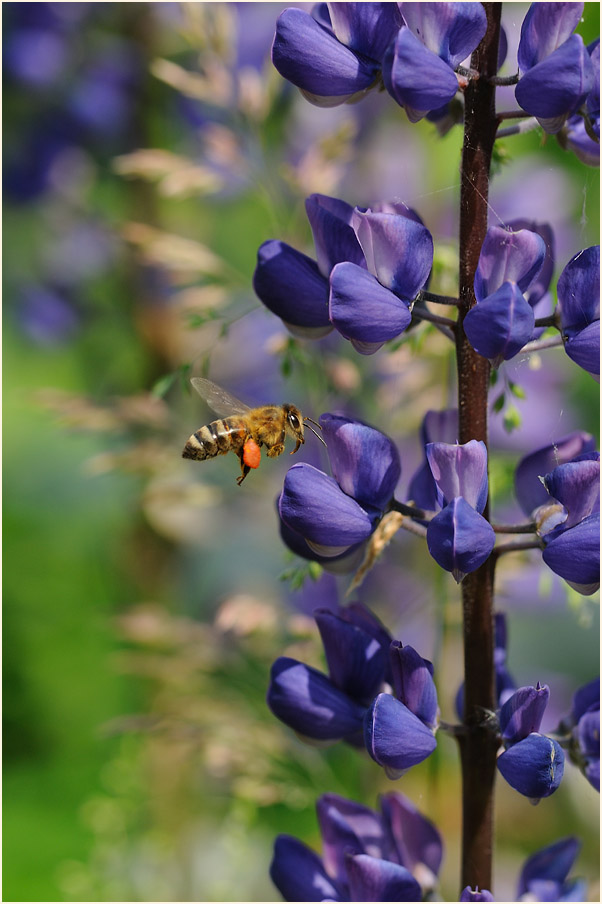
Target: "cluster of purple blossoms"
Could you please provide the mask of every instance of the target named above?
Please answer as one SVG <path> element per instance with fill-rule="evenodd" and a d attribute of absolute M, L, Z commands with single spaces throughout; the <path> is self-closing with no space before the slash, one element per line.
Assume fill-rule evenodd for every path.
<path fill-rule="evenodd" d="M 439 297 L 427 291 L 433 263 L 433 239 L 417 213 L 399 202 L 356 208 L 339 199 L 313 194 L 305 202 L 316 251 L 316 261 L 280 241 L 266 241 L 259 250 L 253 285 L 259 298 L 295 334 L 316 339 L 334 329 L 365 356 L 404 333 L 416 319 L 434 319 L 452 339 L 462 328 L 473 350 L 498 369 L 551 327 L 559 331 L 568 357 L 593 376 L 599 375 L 599 245 L 578 252 L 558 278 L 556 310 L 553 305 L 554 238 L 550 226 L 522 218 L 490 227 L 483 240 L 473 286 L 476 303 L 459 322 L 434 317 L 424 306 Z M 422 426 L 424 461 L 410 482 L 407 505 L 393 498 L 402 468 L 394 443 L 375 428 L 339 415 L 325 414 L 321 419 L 333 476 L 304 463 L 289 469 L 278 504 L 283 539 L 294 551 L 339 570 L 354 565 L 384 516 L 393 509 L 412 519 L 435 561 L 459 582 L 486 562 L 495 550 L 495 531 L 488 519 L 488 452 L 484 441 L 458 442 L 458 411 L 428 412 Z M 487 14 L 479 3 L 401 3 L 395 4 L 319 4 L 310 13 L 289 8 L 279 17 L 271 56 L 277 69 L 315 105 L 327 107 L 358 100 L 373 89 L 386 89 L 414 123 L 426 116 L 436 123 L 460 121 L 451 104 L 479 75 L 466 62 L 487 32 Z M 306 740 L 322 743 L 342 740 L 366 750 L 393 780 L 434 751 L 437 730 L 451 728 L 440 721 L 432 665 L 412 648 L 395 641 L 367 609 L 355 604 L 335 611 L 315 609 L 328 669 L 328 674 L 286 657 L 273 664 L 267 699 L 273 713 Z M 417 840 L 437 838 L 414 815 L 414 851 L 402 846 L 410 806 L 398 795 L 386 795 L 381 814 L 328 794 L 317 803 L 324 844 L 323 859 L 289 835 L 278 838 L 270 875 L 286 900 L 419 900 L 432 893 L 441 858 L 440 841 L 430 862 Z M 539 546 L 548 567 L 584 595 L 599 588 L 599 457 L 591 437 L 577 432 L 522 459 L 516 471 L 516 493 L 529 524 L 495 530 L 534 534 L 526 548 Z M 551 737 L 540 730 L 550 693 L 547 685 L 517 687 L 506 665 L 506 621 L 501 613 L 495 615 L 495 703 L 488 714 L 498 747 L 497 769 L 511 787 L 534 802 L 553 794 L 563 780 L 565 749 L 593 786 L 599 788 L 599 679 L 576 692 L 571 712 Z M 522 110 L 593 166 L 599 156 L 599 41 L 586 48 L 574 31 L 581 17 L 583 3 L 532 3 L 523 23 L 519 48 L 515 96 Z M 521 874 L 516 898 L 532 900 L 576 900 L 585 886 L 567 877 L 578 852 L 578 841 L 568 837 L 528 858 Z M 466 887 L 460 900 L 494 900 L 489 890 Z M 464 685 L 455 697 L 458 714 L 464 717 Z M 498 69 L 507 51 L 502 28 L 498 53 Z M 427 882 L 419 873 L 428 865 Z"/>
<path fill-rule="evenodd" d="M 294 553 L 342 571 L 353 569 L 364 546 L 385 514 L 395 503 L 393 495 L 401 474 L 400 457 L 392 440 L 370 425 L 337 415 L 325 414 L 320 418 L 333 476 L 307 463 L 298 463 L 288 470 L 279 501 L 282 539 Z M 517 466 L 515 480 L 516 496 L 525 514 L 532 520 L 543 547 L 543 558 L 548 567 L 585 596 L 596 592 L 600 584 L 599 529 L 599 454 L 590 435 L 577 432 L 524 456 Z M 487 560 L 495 545 L 495 532 L 482 514 L 488 496 L 487 450 L 484 444 L 473 440 L 465 444 L 435 441 L 438 435 L 450 440 L 457 429 L 457 411 L 427 412 L 423 426 L 425 461 L 409 483 L 409 494 L 416 511 L 415 519 L 426 525 L 427 546 L 433 559 L 459 582 Z"/>
<path fill-rule="evenodd" d="M 450 103 L 464 91 L 473 73 L 464 66 L 486 33 L 487 21 L 483 5 L 474 2 L 424 3 L 401 2 L 395 3 L 318 3 L 310 13 L 294 8 L 286 9 L 278 20 L 272 50 L 273 64 L 283 77 L 299 88 L 308 101 L 318 106 L 327 107 L 358 101 L 372 90 L 384 88 L 404 110 L 412 123 L 426 116 L 434 122 L 458 122 L 462 115 L 450 115 Z M 557 135 L 563 146 L 570 147 L 585 164 L 596 166 L 599 162 L 599 39 L 585 48 L 582 38 L 573 33 L 583 14 L 583 3 L 532 3 L 523 21 L 517 57 L 520 78 L 515 90 L 516 101 L 526 113 L 535 117 L 546 131 Z M 502 66 L 507 54 L 507 38 L 502 28 L 497 66 Z"/>
<path fill-rule="evenodd" d="M 259 298 L 271 311 L 279 316 L 293 333 L 315 339 L 335 328 L 362 354 L 373 354 L 383 343 L 399 336 L 410 325 L 412 305 L 430 275 L 433 258 L 432 237 L 415 212 L 402 204 L 379 204 L 368 210 L 352 207 L 344 201 L 320 195 L 311 195 L 305 203 L 316 247 L 317 262 L 280 241 L 269 240 L 260 247 L 254 278 L 254 289 Z"/>
<path fill-rule="evenodd" d="M 411 122 L 416 122 L 430 112 L 441 109 L 452 99 L 463 84 L 459 66 L 472 52 L 484 36 L 487 25 L 484 9 L 480 3 L 410 3 L 365 4 L 341 3 L 318 4 L 309 14 L 297 9 L 284 10 L 278 21 L 272 51 L 273 64 L 281 74 L 300 89 L 309 101 L 319 106 L 332 106 L 359 99 L 372 89 L 384 85 L 389 93 L 405 110 Z"/>
<path fill-rule="evenodd" d="M 273 663 L 266 701 L 272 712 L 306 742 L 325 744 L 343 740 L 357 747 L 363 747 L 393 781 L 431 755 L 437 745 L 435 735 L 439 725 L 439 709 L 431 662 L 422 658 L 411 646 L 394 641 L 376 617 L 362 605 L 357 603 L 336 610 L 316 609 L 313 613 L 321 636 L 328 670 L 328 675 L 291 657 L 281 657 Z M 506 666 L 506 628 L 503 614 L 496 615 L 496 678 L 498 705 L 499 744 L 505 748 L 497 760 L 497 768 L 512 788 L 535 802 L 552 794 L 560 785 L 564 771 L 564 753 L 560 742 L 539 732 L 550 691 L 545 684 L 516 688 Z M 594 786 L 599 773 L 599 679 L 577 693 L 570 717 L 558 728 L 574 759 Z M 463 708 L 463 687 L 455 698 L 461 716 Z"/>
<path fill-rule="evenodd" d="M 435 826 L 402 793 L 390 792 L 380 797 L 380 812 L 334 794 L 324 794 L 317 800 L 316 809 L 322 840 L 322 856 L 291 835 L 278 835 L 269 874 L 285 901 L 428 901 L 437 891 L 438 877 L 443 857 L 443 843 Z M 536 852 L 525 861 L 518 880 L 516 901 L 582 901 L 586 891 L 584 880 L 567 878 L 579 853 L 580 843 L 574 837 L 566 837 Z M 460 901 L 473 902 L 495 900 L 488 890 L 476 890 L 466 887 L 460 895 Z"/>
<path fill-rule="evenodd" d="M 293 836 L 281 835 L 276 839 L 270 873 L 274 883 L 286 901 L 419 901 L 436 886 L 443 853 L 442 841 L 436 827 L 415 808 L 405 796 L 392 792 L 382 796 L 378 813 L 367 807 L 334 794 L 325 794 L 318 799 L 316 807 L 323 843 L 322 858 Z"/>
<path fill-rule="evenodd" d="M 317 252 L 317 262 L 282 242 L 270 239 L 260 247 L 254 278 L 255 293 L 272 312 L 278 315 L 292 332 L 308 338 L 318 338 L 334 328 L 362 354 L 373 354 L 386 342 L 397 338 L 411 324 L 413 312 L 420 316 L 420 293 L 428 283 L 433 261 L 432 237 L 415 212 L 401 203 L 376 205 L 371 209 L 352 208 L 345 201 L 313 194 L 305 202 Z M 548 301 L 553 268 L 551 227 L 522 220 L 503 226 L 490 226 L 482 246 L 474 282 L 476 303 L 464 318 L 464 330 L 472 348 L 496 367 L 513 358 L 541 332 L 535 316 Z M 593 246 L 577 253 L 564 268 L 558 281 L 558 309 L 553 321 L 561 332 L 567 356 L 595 377 L 599 376 L 600 342 L 600 269 L 599 246 Z"/>
<path fill-rule="evenodd" d="M 436 747 L 435 733 L 438 721 L 437 695 L 432 676 L 432 665 L 412 648 L 393 640 L 372 613 L 358 603 L 334 612 L 324 609 L 315 610 L 314 615 L 321 635 L 328 667 L 328 675 L 289 657 L 281 657 L 273 663 L 267 697 L 268 706 L 277 717 L 305 739 L 322 742 L 346 741 L 357 746 L 364 745 L 370 755 L 392 777 L 397 777 L 404 771 L 427 758 Z M 392 688 L 394 694 L 383 692 L 384 687 Z"/>
<path fill-rule="evenodd" d="M 321 560 L 348 559 L 372 534 L 390 503 L 401 472 L 399 454 L 393 442 L 378 430 L 358 421 L 331 414 L 323 414 L 320 419 L 333 477 L 305 462 L 294 465 L 287 473 L 279 503 L 283 539 L 292 550 L 307 558 Z"/>

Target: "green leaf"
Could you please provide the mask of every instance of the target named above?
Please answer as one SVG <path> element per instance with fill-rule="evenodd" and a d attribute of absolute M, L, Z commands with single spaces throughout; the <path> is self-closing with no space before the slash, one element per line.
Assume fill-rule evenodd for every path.
<path fill-rule="evenodd" d="M 190 392 L 190 374 L 192 370 L 192 363 L 183 363 L 179 368 L 177 372 L 179 374 L 183 388 L 188 392 Z"/>
<path fill-rule="evenodd" d="M 191 312 L 188 316 L 188 327 L 194 329 L 199 328 L 210 322 L 215 320 L 222 316 L 221 313 L 214 309 L 209 308 L 202 312 Z"/>
<path fill-rule="evenodd" d="M 310 561 L 306 561 L 301 564 L 294 566 L 283 572 L 280 576 L 281 581 L 289 583 L 291 590 L 300 590 L 306 579 L 317 581 L 321 575 L 323 568 L 316 562 Z"/>
<path fill-rule="evenodd" d="M 505 394 L 503 391 L 495 400 L 493 403 L 492 408 L 495 413 L 499 413 L 504 406 L 505 402 Z"/>
<path fill-rule="evenodd" d="M 509 405 L 504 413 L 503 420 L 504 429 L 509 433 L 521 426 L 522 420 L 520 413 L 515 405 Z"/>
<path fill-rule="evenodd" d="M 318 580 L 321 576 L 323 572 L 323 568 L 318 562 L 310 561 L 308 565 L 308 572 L 309 576 L 314 582 Z"/>
<path fill-rule="evenodd" d="M 517 398 L 522 399 L 526 399 L 526 393 L 523 387 L 509 379 L 508 384 L 511 393 Z"/>
<path fill-rule="evenodd" d="M 163 398 L 173 385 L 178 375 L 178 370 L 163 376 L 156 381 L 151 390 L 151 394 L 157 398 Z"/>

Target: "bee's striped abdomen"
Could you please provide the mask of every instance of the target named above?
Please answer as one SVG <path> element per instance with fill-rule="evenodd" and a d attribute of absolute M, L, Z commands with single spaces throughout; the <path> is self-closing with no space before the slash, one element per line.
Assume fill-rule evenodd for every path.
<path fill-rule="evenodd" d="M 198 460 L 203 460 L 232 451 L 238 452 L 245 440 L 247 432 L 239 417 L 234 416 L 214 421 L 200 428 L 190 437 L 183 451 L 183 457 Z"/>

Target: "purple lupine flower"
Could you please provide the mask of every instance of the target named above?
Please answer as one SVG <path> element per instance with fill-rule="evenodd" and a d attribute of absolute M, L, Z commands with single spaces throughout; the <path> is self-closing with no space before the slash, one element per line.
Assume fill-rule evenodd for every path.
<path fill-rule="evenodd" d="M 498 367 L 502 361 L 514 357 L 532 337 L 535 319 L 532 307 L 524 294 L 534 285 L 546 258 L 546 244 L 542 236 L 527 229 L 521 229 L 515 232 L 500 226 L 489 227 L 482 246 L 475 276 L 474 288 L 477 303 L 467 314 L 464 320 L 464 330 L 471 345 L 479 354 L 491 360 L 493 366 Z"/>
<path fill-rule="evenodd" d="M 267 697 L 268 706 L 279 719 L 304 737 L 320 741 L 357 740 L 366 708 L 390 673 L 387 651 L 392 638 L 372 614 L 359 604 L 354 604 L 335 613 L 327 609 L 317 609 L 314 614 L 321 634 L 329 672 L 328 676 L 292 658 L 281 657 L 273 663 Z"/>
<path fill-rule="evenodd" d="M 284 10 L 278 19 L 272 49 L 272 62 L 282 76 L 299 88 L 306 99 L 317 106 L 330 107 L 361 98 L 367 91 L 378 84 L 382 58 L 387 46 L 394 38 L 401 24 L 401 18 L 396 3 L 331 3 L 321 5 L 310 14 L 302 10 L 293 8 Z"/>
<path fill-rule="evenodd" d="M 328 449 L 333 477 L 308 464 L 303 463 L 292 466 L 287 473 L 279 503 L 280 516 L 285 525 L 303 539 L 311 550 L 321 556 L 337 556 L 366 540 L 374 530 L 390 502 L 401 472 L 398 450 L 390 439 L 379 431 L 361 422 L 336 415 L 324 414 L 320 419 Z"/>
<path fill-rule="evenodd" d="M 135 48 L 128 44 L 123 44 L 116 40 L 108 44 L 102 53 L 87 61 L 71 91 L 68 101 L 68 109 L 85 129 L 104 139 L 109 136 L 122 134 L 131 122 L 135 88 L 140 80 L 140 65 Z"/>
<path fill-rule="evenodd" d="M 410 768 L 428 758 L 436 747 L 436 740 L 432 731 L 406 706 L 390 694 L 381 693 L 374 700 L 364 720 L 364 742 L 369 754 L 379 765 L 383 766 L 388 777 L 393 779 L 397 778 Z"/>
<path fill-rule="evenodd" d="M 552 901 L 559 902 L 584 900 L 586 896 L 586 884 L 584 880 L 567 878 L 581 846 L 577 838 L 567 837 L 537 852 L 526 860 L 520 875 L 516 897 L 516 901 Z M 486 889 L 479 890 L 466 886 L 459 897 L 461 902 L 494 901 L 492 894 Z"/>
<path fill-rule="evenodd" d="M 600 139 L 600 39 L 598 38 L 587 47 L 594 70 L 594 83 L 586 100 L 586 109 L 592 129 L 597 138 Z"/>
<path fill-rule="evenodd" d="M 564 517 L 561 523 L 562 529 L 566 530 L 573 527 L 585 518 L 599 510 L 600 504 L 600 457 L 598 452 L 587 452 L 565 464 L 559 465 L 543 478 L 543 483 L 550 496 L 557 500 L 564 508 Z"/>
<path fill-rule="evenodd" d="M 586 453 L 595 451 L 596 447 L 595 439 L 591 434 L 584 431 L 575 431 L 561 438 L 554 442 L 537 449 L 523 457 L 520 461 L 515 472 L 515 493 L 520 506 L 527 517 L 532 517 L 536 509 L 541 506 L 549 503 L 549 494 L 544 485 L 541 478 L 552 470 L 555 466 L 567 463 Z"/>
<path fill-rule="evenodd" d="M 402 203 L 382 202 L 367 210 L 352 208 L 346 202 L 314 193 L 306 201 L 306 209 L 312 230 L 317 256 L 317 262 L 281 241 L 269 240 L 260 246 L 253 281 L 256 294 L 269 309 L 280 317 L 292 333 L 316 339 L 335 327 L 360 353 L 371 354 L 385 342 L 398 336 L 410 324 L 412 303 L 429 278 L 433 257 L 433 240 L 417 213 Z"/>
<path fill-rule="evenodd" d="M 549 689 L 546 685 L 540 686 L 538 682 L 536 687 L 529 686 L 520 688 L 511 696 L 501 708 L 499 717 L 501 734 L 505 744 L 509 746 L 517 742 L 531 733 L 539 731 L 541 723 L 549 698 Z"/>
<path fill-rule="evenodd" d="M 267 699 L 268 706 L 277 717 L 304 738 L 332 742 L 344 739 L 353 739 L 361 727 L 365 708 L 341 691 L 322 673 L 303 663 L 288 657 L 280 657 L 273 663 Z"/>
<path fill-rule="evenodd" d="M 600 368 L 600 245 L 587 248 L 572 258 L 561 273 L 558 283 L 558 304 L 566 353 L 576 363 L 595 377 L 599 378 Z"/>
<path fill-rule="evenodd" d="M 514 232 L 525 230 L 540 235 L 545 244 L 545 256 L 540 272 L 523 293 L 525 298 L 533 310 L 535 317 L 543 317 L 551 314 L 553 309 L 553 302 L 550 287 L 555 265 L 555 241 L 552 227 L 547 223 L 540 223 L 528 219 L 518 218 L 507 223 L 507 227 Z M 545 327 L 535 328 L 532 334 L 532 339 L 538 338 L 544 331 Z"/>
<path fill-rule="evenodd" d="M 432 676 L 432 664 L 421 657 L 412 647 L 393 641 L 390 647 L 393 686 L 396 697 L 384 693 L 378 694 L 364 718 L 364 738 L 366 747 L 371 757 L 384 768 L 390 778 L 396 778 L 410 767 L 426 759 L 436 747 L 435 733 L 438 721 L 437 693 Z"/>
<path fill-rule="evenodd" d="M 47 92 L 50 86 L 55 86 L 69 66 L 74 32 L 91 13 L 86 4 L 79 4 L 68 9 L 38 2 L 26 4 L 13 3 L 5 6 L 3 21 L 3 67 L 8 77 L 24 83 L 28 88 L 39 89 Z"/>
<path fill-rule="evenodd" d="M 507 749 L 497 758 L 497 768 L 510 786 L 523 795 L 535 801 L 549 796 L 557 790 L 564 773 L 564 754 L 558 742 L 538 733 L 532 733 Z"/>
<path fill-rule="evenodd" d="M 351 900 L 370 902 L 395 901 L 422 901 L 422 891 L 419 884 L 405 867 L 385 860 L 374 858 L 368 854 L 350 855 L 347 867 Z"/>
<path fill-rule="evenodd" d="M 600 680 L 599 676 L 577 690 L 574 694 L 571 711 L 568 717 L 561 722 L 558 730 L 570 736 L 568 747 L 571 760 L 578 766 L 592 786 L 599 792 L 600 788 Z"/>
<path fill-rule="evenodd" d="M 543 129 L 549 133 L 559 132 L 567 117 L 579 109 L 594 86 L 595 78 L 594 67 L 581 37 L 572 33 L 582 17 L 583 3 L 561 2 L 532 3 L 523 22 L 518 50 L 518 61 L 521 77 L 515 91 L 516 100 L 523 110 L 536 117 Z"/>
<path fill-rule="evenodd" d="M 256 267 L 253 278 L 253 290 L 267 308 L 281 318 L 291 333 L 303 336 L 321 337 L 332 330 L 328 315 L 328 282 L 321 274 L 315 261 L 283 242 L 276 240 L 268 240 L 262 244 L 258 250 Z"/>
<path fill-rule="evenodd" d="M 599 546 L 600 528 L 600 457 L 598 452 L 586 452 L 567 463 L 558 466 L 543 478 L 544 486 L 555 503 L 541 507 L 536 512 L 538 531 L 544 542 L 543 559 L 552 570 L 583 595 L 591 595 L 600 587 L 600 550 Z"/>
<path fill-rule="evenodd" d="M 287 901 L 316 901 L 321 900 L 344 901 L 418 901 L 435 886 L 442 856 L 442 843 L 436 828 L 403 795 L 392 792 L 381 797 L 381 813 L 335 794 L 323 794 L 316 805 L 323 845 L 323 858 L 295 838 L 283 834 L 276 839 L 270 874 L 275 885 Z"/>
<path fill-rule="evenodd" d="M 36 343 L 50 346 L 64 341 L 72 337 L 80 326 L 81 316 L 71 297 L 72 293 L 58 286 L 31 285 L 23 288 L 17 313 L 19 323 L 24 332 Z"/>
<path fill-rule="evenodd" d="M 317 254 L 317 262 L 283 242 L 269 239 L 260 246 L 253 281 L 254 290 L 266 307 L 282 319 L 292 333 L 306 337 L 319 338 L 332 330 L 328 308 L 329 287 L 328 278 L 333 266 L 342 261 L 352 261 L 361 266 L 363 255 L 351 224 L 354 209 L 344 201 L 315 193 L 306 199 L 306 209 L 314 237 Z"/>
<path fill-rule="evenodd" d="M 507 635 L 506 618 L 503 613 L 495 613 L 494 618 L 495 629 L 494 658 L 496 702 L 501 707 L 516 690 L 516 683 L 506 666 L 507 652 Z M 461 720 L 464 715 L 464 683 L 462 682 L 456 695 L 455 704 L 456 712 Z"/>
<path fill-rule="evenodd" d="M 567 878 L 581 846 L 580 842 L 574 837 L 568 837 L 558 841 L 535 853 L 526 860 L 520 875 L 517 892 L 517 900 L 562 901 L 583 901 L 586 896 L 586 884 L 583 880 Z"/>
<path fill-rule="evenodd" d="M 505 750 L 497 759 L 497 768 L 509 784 L 520 793 L 535 801 L 550 796 L 558 787 L 564 774 L 564 754 L 558 742 L 539 733 L 540 724 L 549 696 L 549 688 L 538 683 L 536 687 L 520 687 L 503 705 L 500 712 L 500 727 Z"/>
<path fill-rule="evenodd" d="M 433 823 L 422 815 L 407 797 L 397 792 L 390 792 L 379 797 L 386 837 L 390 845 L 389 857 L 407 868 L 419 881 L 425 893 L 435 888 L 443 856 L 443 847 L 441 837 Z"/>
<path fill-rule="evenodd" d="M 459 87 L 456 70 L 478 45 L 486 33 L 487 21 L 483 6 L 478 3 L 421 3 L 403 2 L 399 4 L 405 24 L 399 31 L 395 40 L 386 50 L 383 62 L 383 79 L 386 89 L 404 109 L 411 122 L 416 122 L 432 111 L 439 111 L 451 101 Z"/>
<path fill-rule="evenodd" d="M 433 679 L 433 666 L 430 661 L 424 659 L 409 645 L 403 646 L 400 641 L 392 641 L 389 652 L 391 665 L 393 689 L 396 697 L 400 700 L 426 725 L 433 730 L 437 728 L 439 713 L 436 688 Z"/>
<path fill-rule="evenodd" d="M 32 123 L 23 129 L 18 145 L 6 148 L 6 155 L 3 178 L 3 185 L 6 197 L 11 201 L 17 203 L 27 203 L 52 188 L 51 173 L 57 161 L 71 148 L 81 142 L 81 130 L 70 116 L 61 109 L 50 114 L 43 113 Z"/>
<path fill-rule="evenodd" d="M 428 280 L 433 263 L 433 243 L 431 234 L 412 210 L 399 205 L 396 212 L 354 209 L 352 224 L 364 255 L 367 270 L 352 261 L 340 263 L 331 271 L 329 309 L 331 322 L 343 336 L 350 340 L 356 350 L 363 354 L 372 354 L 385 342 L 395 338 L 408 327 L 411 321 L 411 304 Z"/>
<path fill-rule="evenodd" d="M 458 433 L 458 409 L 447 409 L 440 411 L 427 411 L 423 419 L 420 430 L 422 447 L 425 451 L 423 462 L 410 480 L 408 491 L 408 498 L 418 506 L 428 511 L 434 511 L 437 505 L 438 490 L 426 457 L 426 446 L 430 443 L 434 442 L 453 443 L 457 441 Z"/>
<path fill-rule="evenodd" d="M 576 725 L 574 733 L 580 756 L 583 762 L 583 773 L 592 786 L 599 792 L 600 788 L 600 708 L 599 700 L 597 705 L 592 705 L 581 717 Z"/>
<path fill-rule="evenodd" d="M 336 264 L 345 260 L 365 267 L 364 255 L 355 233 L 354 224 L 355 210 L 345 201 L 315 193 L 306 198 L 305 207 L 315 244 L 318 268 L 323 276 L 328 277 Z"/>
<path fill-rule="evenodd" d="M 488 491 L 487 462 L 487 451 L 484 443 L 472 440 L 465 444 L 429 443 L 426 448 L 427 459 L 437 488 L 437 501 L 439 506 L 443 508 L 453 500 L 461 496 L 473 508 L 478 512 L 482 512 L 486 506 Z"/>
<path fill-rule="evenodd" d="M 363 558 L 365 541 L 363 541 L 351 547 L 345 547 L 342 553 L 335 555 L 321 555 L 307 543 L 303 536 L 285 524 L 280 515 L 279 504 L 280 498 L 278 497 L 276 504 L 278 514 L 280 537 L 284 544 L 296 555 L 309 561 L 315 562 L 322 566 L 330 574 L 346 574 L 358 568 Z"/>
<path fill-rule="evenodd" d="M 342 893 L 326 872 L 319 856 L 302 842 L 290 835 L 282 834 L 275 839 L 273 858 L 270 867 L 270 877 L 285 901 L 298 901 L 317 902 L 326 900 L 333 901 L 344 901 Z"/>
<path fill-rule="evenodd" d="M 585 111 L 590 129 L 586 128 L 585 117 L 579 113 L 569 117 L 563 129 L 557 136 L 560 144 L 573 150 L 580 161 L 589 166 L 599 166 L 600 162 L 600 43 L 599 38 L 587 46 L 594 72 L 594 84 L 587 97 L 585 104 Z M 597 138 L 592 137 L 592 131 Z"/>
<path fill-rule="evenodd" d="M 484 443 L 472 440 L 465 444 L 429 443 L 426 447 L 427 460 L 437 488 L 437 501 L 442 510 L 429 522 L 427 529 L 427 545 L 432 556 L 442 568 L 452 573 L 456 581 L 460 582 L 466 573 L 474 571 L 489 557 L 495 542 L 495 534 L 489 523 L 482 515 L 487 499 L 488 490 L 487 467 L 487 450 Z"/>
<path fill-rule="evenodd" d="M 543 553 L 543 559 L 553 572 L 557 574 L 582 595 L 588 596 L 596 592 L 600 586 L 600 515 L 599 511 L 584 519 L 569 530 L 561 530 L 562 526 L 544 537 L 545 547 Z"/>
<path fill-rule="evenodd" d="M 460 902 L 489 902 L 494 900 L 493 896 L 488 890 L 484 889 L 479 890 L 478 887 L 473 890 L 470 886 L 466 886 L 461 893 L 460 898 Z"/>
<path fill-rule="evenodd" d="M 585 165 L 593 167 L 599 167 L 600 163 L 600 147 L 599 142 L 595 141 L 587 132 L 585 122 L 581 115 L 574 115 L 567 120 L 564 130 L 558 136 L 559 143 L 564 147 L 573 151 L 578 159 Z"/>

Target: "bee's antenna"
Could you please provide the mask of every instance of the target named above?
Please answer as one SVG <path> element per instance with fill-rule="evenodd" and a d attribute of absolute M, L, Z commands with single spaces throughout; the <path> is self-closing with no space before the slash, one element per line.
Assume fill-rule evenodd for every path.
<path fill-rule="evenodd" d="M 304 421 L 307 425 L 308 429 L 314 434 L 325 447 L 327 447 L 326 443 L 322 436 L 310 425 L 313 424 L 320 430 L 322 430 L 321 425 L 309 417 L 305 416 Z"/>

